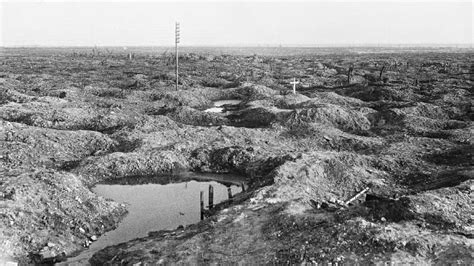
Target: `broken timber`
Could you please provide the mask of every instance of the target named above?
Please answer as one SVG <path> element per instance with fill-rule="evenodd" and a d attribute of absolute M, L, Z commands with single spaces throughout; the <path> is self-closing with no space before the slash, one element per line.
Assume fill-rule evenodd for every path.
<path fill-rule="evenodd" d="M 345 206 L 347 206 L 351 203 L 356 200 L 367 192 L 367 191 L 371 188 L 367 187 L 361 191 L 354 196 L 344 203 Z"/>

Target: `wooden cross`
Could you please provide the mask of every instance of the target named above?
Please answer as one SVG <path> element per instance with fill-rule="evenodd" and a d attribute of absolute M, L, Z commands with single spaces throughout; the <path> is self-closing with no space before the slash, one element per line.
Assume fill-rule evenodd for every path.
<path fill-rule="evenodd" d="M 293 85 L 293 94 L 296 94 L 296 85 L 300 83 L 298 82 L 297 82 L 295 78 L 294 78 L 292 82 L 289 83 Z"/>

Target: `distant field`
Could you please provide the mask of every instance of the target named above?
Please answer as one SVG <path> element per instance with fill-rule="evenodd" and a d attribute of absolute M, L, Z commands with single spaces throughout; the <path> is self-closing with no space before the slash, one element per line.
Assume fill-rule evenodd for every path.
<path fill-rule="evenodd" d="M 191 53 L 217 55 L 225 54 L 234 55 L 244 55 L 279 56 L 316 55 L 341 54 L 355 54 L 378 53 L 460 53 L 473 52 L 474 49 L 465 47 L 461 48 L 447 47 L 200 47 L 186 46 L 179 48 L 181 53 Z M 115 54 L 127 54 L 131 52 L 138 55 L 161 55 L 164 53 L 170 53 L 174 52 L 174 47 L 157 46 L 157 47 L 146 46 L 142 47 L 0 47 L 0 56 L 9 55 L 40 55 L 61 54 L 84 53 Z"/>

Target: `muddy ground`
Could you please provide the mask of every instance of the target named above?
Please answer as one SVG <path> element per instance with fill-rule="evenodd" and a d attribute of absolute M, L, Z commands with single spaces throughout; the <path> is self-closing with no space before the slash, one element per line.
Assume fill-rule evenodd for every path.
<path fill-rule="evenodd" d="M 472 51 L 377 51 L 373 54 L 341 49 L 328 52 L 306 50 L 295 55 L 246 55 L 213 53 L 206 50 L 182 54 L 180 90 L 175 92 L 172 56 L 166 53 L 136 52 L 130 61 L 125 51 L 92 49 L 2 49 L 1 53 L 0 78 L 0 260 L 24 263 L 52 262 L 74 255 L 103 233 L 114 228 L 126 212 L 125 206 L 99 197 L 89 190 L 95 183 L 116 179 L 150 177 L 157 179 L 187 171 L 217 173 L 237 173 L 247 177 L 251 189 L 216 208 L 210 217 L 198 224 L 174 231 L 151 232 L 148 237 L 104 249 L 93 256 L 91 264 L 180 263 L 325 263 L 329 262 L 364 263 L 382 262 L 444 264 L 473 262 L 473 134 L 472 91 L 474 72 Z M 226 106 L 231 111 L 224 114 L 204 112 L 215 100 L 242 99 L 238 106 Z M 292 95 L 290 81 L 299 79 L 297 94 Z M 349 204 L 344 204 L 364 188 L 366 193 Z"/>

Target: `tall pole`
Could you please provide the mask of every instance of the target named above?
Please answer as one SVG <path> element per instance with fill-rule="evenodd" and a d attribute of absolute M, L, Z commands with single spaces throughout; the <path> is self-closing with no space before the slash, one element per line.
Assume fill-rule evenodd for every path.
<path fill-rule="evenodd" d="M 180 40 L 180 29 L 179 24 L 180 23 L 176 22 L 175 27 L 175 47 L 176 65 L 176 90 L 178 90 L 178 55 L 178 44 Z"/>

